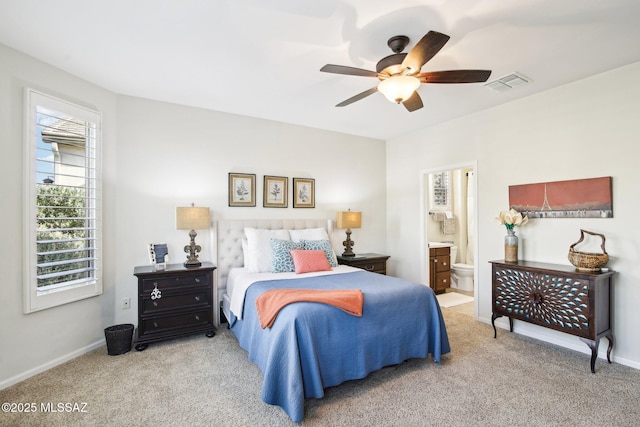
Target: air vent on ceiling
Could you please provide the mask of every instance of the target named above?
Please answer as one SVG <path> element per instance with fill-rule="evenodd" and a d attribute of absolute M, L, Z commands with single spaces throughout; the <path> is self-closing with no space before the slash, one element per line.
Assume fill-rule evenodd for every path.
<path fill-rule="evenodd" d="M 521 86 L 529 82 L 530 79 L 518 73 L 515 72 L 489 82 L 484 85 L 486 87 L 497 92 L 504 92 L 512 89 L 516 87 Z"/>

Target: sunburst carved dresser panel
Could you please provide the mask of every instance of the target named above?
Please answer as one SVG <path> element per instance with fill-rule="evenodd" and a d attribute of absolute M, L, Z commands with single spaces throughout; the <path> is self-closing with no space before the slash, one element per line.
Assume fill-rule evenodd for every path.
<path fill-rule="evenodd" d="M 609 342 L 607 358 L 610 363 L 610 353 L 613 346 L 610 317 L 610 293 L 614 272 L 610 271 L 599 273 L 581 272 L 570 266 L 524 261 L 515 263 L 500 261 L 492 261 L 492 323 L 496 337 L 495 319 L 504 316 L 509 318 L 510 328 L 513 332 L 513 319 L 519 320 L 578 336 L 592 349 L 591 369 L 593 373 L 600 337 L 607 337 Z"/>

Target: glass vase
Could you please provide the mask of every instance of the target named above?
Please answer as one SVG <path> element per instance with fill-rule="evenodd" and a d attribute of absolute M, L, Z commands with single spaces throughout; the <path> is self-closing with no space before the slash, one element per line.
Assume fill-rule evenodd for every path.
<path fill-rule="evenodd" d="M 511 230 L 507 229 L 507 235 L 505 236 L 504 245 L 505 254 L 504 257 L 506 262 L 518 262 L 518 238 L 515 234 L 515 230 Z"/>

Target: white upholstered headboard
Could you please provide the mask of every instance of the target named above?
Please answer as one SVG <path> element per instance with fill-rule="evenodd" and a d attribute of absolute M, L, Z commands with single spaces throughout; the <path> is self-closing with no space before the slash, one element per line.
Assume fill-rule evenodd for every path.
<path fill-rule="evenodd" d="M 317 228 L 321 227 L 326 228 L 330 239 L 332 238 L 332 221 L 325 219 L 269 219 L 235 220 L 224 220 L 214 221 L 214 251 L 215 249 L 214 257 L 217 261 L 217 278 L 218 300 L 221 300 L 226 290 L 226 281 L 230 269 L 234 267 L 242 267 L 244 263 L 242 247 L 242 239 L 244 235 L 244 228 L 248 227 L 262 229 L 296 229 Z"/>

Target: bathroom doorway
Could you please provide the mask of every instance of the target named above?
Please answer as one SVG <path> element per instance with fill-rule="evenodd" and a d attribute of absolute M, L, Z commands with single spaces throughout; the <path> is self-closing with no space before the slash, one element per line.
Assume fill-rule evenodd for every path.
<path fill-rule="evenodd" d="M 450 282 L 446 290 L 438 295 L 441 306 L 463 311 L 477 318 L 478 309 L 477 244 L 477 166 L 475 161 L 421 171 L 421 243 L 422 253 L 421 260 L 422 282 L 428 284 L 432 279 L 432 268 L 436 277 L 433 257 L 430 258 L 430 247 L 448 247 L 451 255 L 456 256 L 455 260 L 450 258 Z"/>

